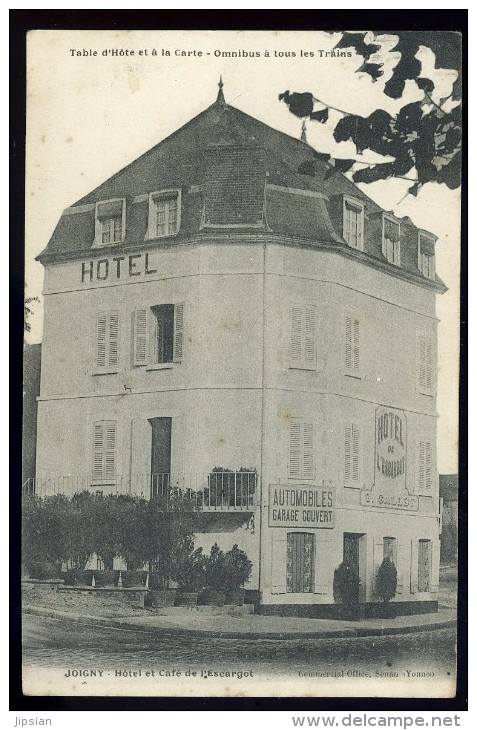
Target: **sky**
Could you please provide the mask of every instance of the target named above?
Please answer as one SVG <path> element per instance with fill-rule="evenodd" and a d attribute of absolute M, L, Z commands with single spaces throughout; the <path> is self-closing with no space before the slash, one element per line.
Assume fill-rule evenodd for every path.
<path fill-rule="evenodd" d="M 61 31 L 33 31 L 28 34 L 27 80 L 26 207 L 26 297 L 40 296 L 40 303 L 34 305 L 28 342 L 41 342 L 43 267 L 33 258 L 45 248 L 63 210 L 209 106 L 216 99 L 218 79 L 222 74 L 226 101 L 263 122 L 292 136 L 300 137 L 302 124 L 277 97 L 284 91 L 310 92 L 327 105 L 366 117 L 379 106 L 394 115 L 404 104 L 419 100 L 421 93 L 413 82 L 407 83 L 402 100 L 392 100 L 383 95 L 383 86 L 400 56 L 392 51 L 394 36 L 381 37 L 380 57 L 370 60 L 384 62 L 384 75 L 374 84 L 367 74 L 355 73 L 362 63 L 362 57 L 327 57 L 342 34 L 287 31 Z M 417 198 L 406 194 L 409 182 L 393 179 L 359 187 L 380 205 L 400 217 L 408 215 L 417 226 L 437 234 L 436 269 L 449 291 L 437 296 L 438 336 L 438 470 L 442 473 L 457 472 L 459 309 L 460 229 L 460 193 L 431 182 L 422 188 Z M 341 113 L 332 110 L 327 124 L 307 123 L 307 142 L 317 150 L 345 158 L 357 156 L 352 142 L 335 144 L 332 133 Z M 419 53 L 424 75 L 434 80 L 437 96 L 449 95 L 456 72 L 434 68 L 434 53 L 422 47 Z M 372 162 L 380 160 L 377 155 L 366 150 L 361 159 Z"/>

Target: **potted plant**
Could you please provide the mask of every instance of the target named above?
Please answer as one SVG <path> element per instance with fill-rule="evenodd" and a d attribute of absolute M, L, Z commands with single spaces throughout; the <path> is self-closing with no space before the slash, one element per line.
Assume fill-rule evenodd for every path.
<path fill-rule="evenodd" d="M 223 606 L 225 599 L 226 566 L 224 554 L 216 542 L 212 547 L 209 555 L 205 557 L 204 564 L 205 589 L 201 595 L 201 603 L 206 605 Z"/>
<path fill-rule="evenodd" d="M 245 552 L 235 544 L 232 549 L 225 554 L 225 588 L 226 592 L 225 603 L 228 605 L 243 605 L 245 590 L 243 586 L 249 580 L 252 570 L 252 563 L 248 558 Z"/>
<path fill-rule="evenodd" d="M 205 583 L 204 557 L 202 547 L 183 557 L 183 558 L 177 566 L 175 573 L 172 577 L 178 584 L 179 594 L 176 600 L 176 605 L 183 606 L 193 606 L 197 605 L 197 599 L 199 591 L 204 587 Z"/>
<path fill-rule="evenodd" d="M 394 563 L 389 557 L 385 557 L 380 565 L 376 575 L 375 584 L 375 593 L 378 598 L 383 601 L 383 617 L 388 618 L 392 617 L 392 610 L 389 602 L 396 596 L 397 583 L 397 572 Z"/>
<path fill-rule="evenodd" d="M 334 571 L 333 588 L 333 594 L 335 603 L 342 604 L 341 616 L 346 619 L 353 620 L 359 618 L 359 575 L 354 565 L 347 561 L 343 561 Z"/>

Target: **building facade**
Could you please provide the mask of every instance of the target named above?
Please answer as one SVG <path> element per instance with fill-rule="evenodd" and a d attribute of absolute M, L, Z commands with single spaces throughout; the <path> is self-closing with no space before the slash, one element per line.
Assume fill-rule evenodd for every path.
<path fill-rule="evenodd" d="M 375 602 L 374 580 L 384 555 L 395 561 L 398 577 L 397 600 L 405 612 L 436 608 L 439 577 L 439 499 L 436 465 L 436 369 L 437 343 L 436 294 L 446 289 L 435 273 L 435 236 L 381 209 L 329 162 L 303 142 L 279 132 L 226 104 L 221 87 L 215 104 L 65 211 L 40 259 L 45 268 L 41 393 L 38 405 L 36 494 L 73 493 L 84 488 L 101 492 L 124 492 L 150 497 L 176 490 L 189 494 L 202 517 L 203 530 L 195 540 L 207 550 L 216 540 L 224 550 L 237 543 L 254 563 L 249 588 L 260 593 L 261 610 L 325 615 L 333 604 L 333 573 L 343 558 L 354 563 L 360 575 L 359 601 Z"/>

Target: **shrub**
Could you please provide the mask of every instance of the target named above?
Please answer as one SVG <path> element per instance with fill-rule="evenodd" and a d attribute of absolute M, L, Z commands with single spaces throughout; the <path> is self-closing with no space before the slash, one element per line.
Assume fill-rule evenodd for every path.
<path fill-rule="evenodd" d="M 128 570 L 124 571 L 115 571 L 115 585 L 118 585 L 119 576 L 121 573 L 122 586 L 123 588 L 140 587 L 140 586 L 144 587 L 146 581 L 147 571 L 139 571 Z"/>
<path fill-rule="evenodd" d="M 333 595 L 336 603 L 342 603 L 350 605 L 358 603 L 359 591 L 359 576 L 355 567 L 347 561 L 343 561 L 334 571 L 333 588 Z"/>
<path fill-rule="evenodd" d="M 205 560 L 201 547 L 191 553 L 184 556 L 175 567 L 174 573 L 171 577 L 176 580 L 180 591 L 186 593 L 196 593 L 204 587 L 205 583 Z"/>
<path fill-rule="evenodd" d="M 204 562 L 204 568 L 205 586 L 212 590 L 225 592 L 226 588 L 226 576 L 227 568 L 223 551 L 219 547 L 216 542 L 211 548 L 210 555 L 205 557 Z"/>
<path fill-rule="evenodd" d="M 28 571 L 31 578 L 39 580 L 58 579 L 61 575 L 61 563 L 56 563 L 44 561 L 39 561 L 37 562 L 31 562 L 28 566 Z"/>
<path fill-rule="evenodd" d="M 389 557 L 385 557 L 382 562 L 378 570 L 375 583 L 375 592 L 378 598 L 387 603 L 395 596 L 397 585 L 397 572 L 393 561 Z"/>
<path fill-rule="evenodd" d="M 225 587 L 226 591 L 234 591 L 241 587 L 249 580 L 252 570 L 252 563 L 248 558 L 245 552 L 235 544 L 232 549 L 225 554 Z"/>

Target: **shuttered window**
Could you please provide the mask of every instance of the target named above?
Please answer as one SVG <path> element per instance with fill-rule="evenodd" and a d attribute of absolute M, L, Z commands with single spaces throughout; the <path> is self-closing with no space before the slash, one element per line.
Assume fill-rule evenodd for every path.
<path fill-rule="evenodd" d="M 116 421 L 103 420 L 94 423 L 93 473 L 93 478 L 95 481 L 114 480 L 116 473 Z"/>
<path fill-rule="evenodd" d="M 428 336 L 418 335 L 418 383 L 419 391 L 424 394 L 430 395 L 434 395 L 434 386 L 435 378 L 434 374 L 435 364 L 435 351 L 433 339 Z"/>
<path fill-rule="evenodd" d="M 312 423 L 303 421 L 300 419 L 295 419 L 290 423 L 289 432 L 289 478 L 313 479 L 315 469 L 314 460 L 314 427 Z"/>
<path fill-rule="evenodd" d="M 433 280 L 435 279 L 435 240 L 429 236 L 419 232 L 418 251 L 418 267 L 424 277 Z"/>
<path fill-rule="evenodd" d="M 344 476 L 345 482 L 358 482 L 360 477 L 360 430 L 358 425 L 354 423 L 350 423 L 345 425 L 344 442 Z"/>
<path fill-rule="evenodd" d="M 351 314 L 345 314 L 345 373 L 358 376 L 360 372 L 360 320 L 358 316 Z"/>
<path fill-rule="evenodd" d="M 117 369 L 119 362 L 119 312 L 108 312 L 100 313 L 97 318 L 96 335 L 96 368 L 99 370 Z"/>
<path fill-rule="evenodd" d="M 383 227 L 382 250 L 384 256 L 389 262 L 399 266 L 400 264 L 400 227 L 399 223 L 383 215 Z"/>
<path fill-rule="evenodd" d="M 364 214 L 364 206 L 357 202 L 351 201 L 344 199 L 343 212 L 343 237 L 349 246 L 359 250 L 363 250 Z"/>
<path fill-rule="evenodd" d="M 430 592 L 431 561 L 431 540 L 419 540 L 418 555 L 418 592 Z"/>
<path fill-rule="evenodd" d="M 317 324 L 316 307 L 312 306 L 293 306 L 290 313 L 291 323 L 290 346 L 290 367 L 294 368 L 311 369 L 316 369 L 316 332 Z"/>
<path fill-rule="evenodd" d="M 132 360 L 133 366 L 156 364 L 181 363 L 183 355 L 184 318 L 184 303 L 176 304 L 162 304 L 146 309 L 136 309 L 132 315 Z"/>
<path fill-rule="evenodd" d="M 433 483 L 432 474 L 432 447 L 431 442 L 424 441 L 420 441 L 418 448 L 418 480 L 419 492 L 422 493 L 431 492 Z"/>

